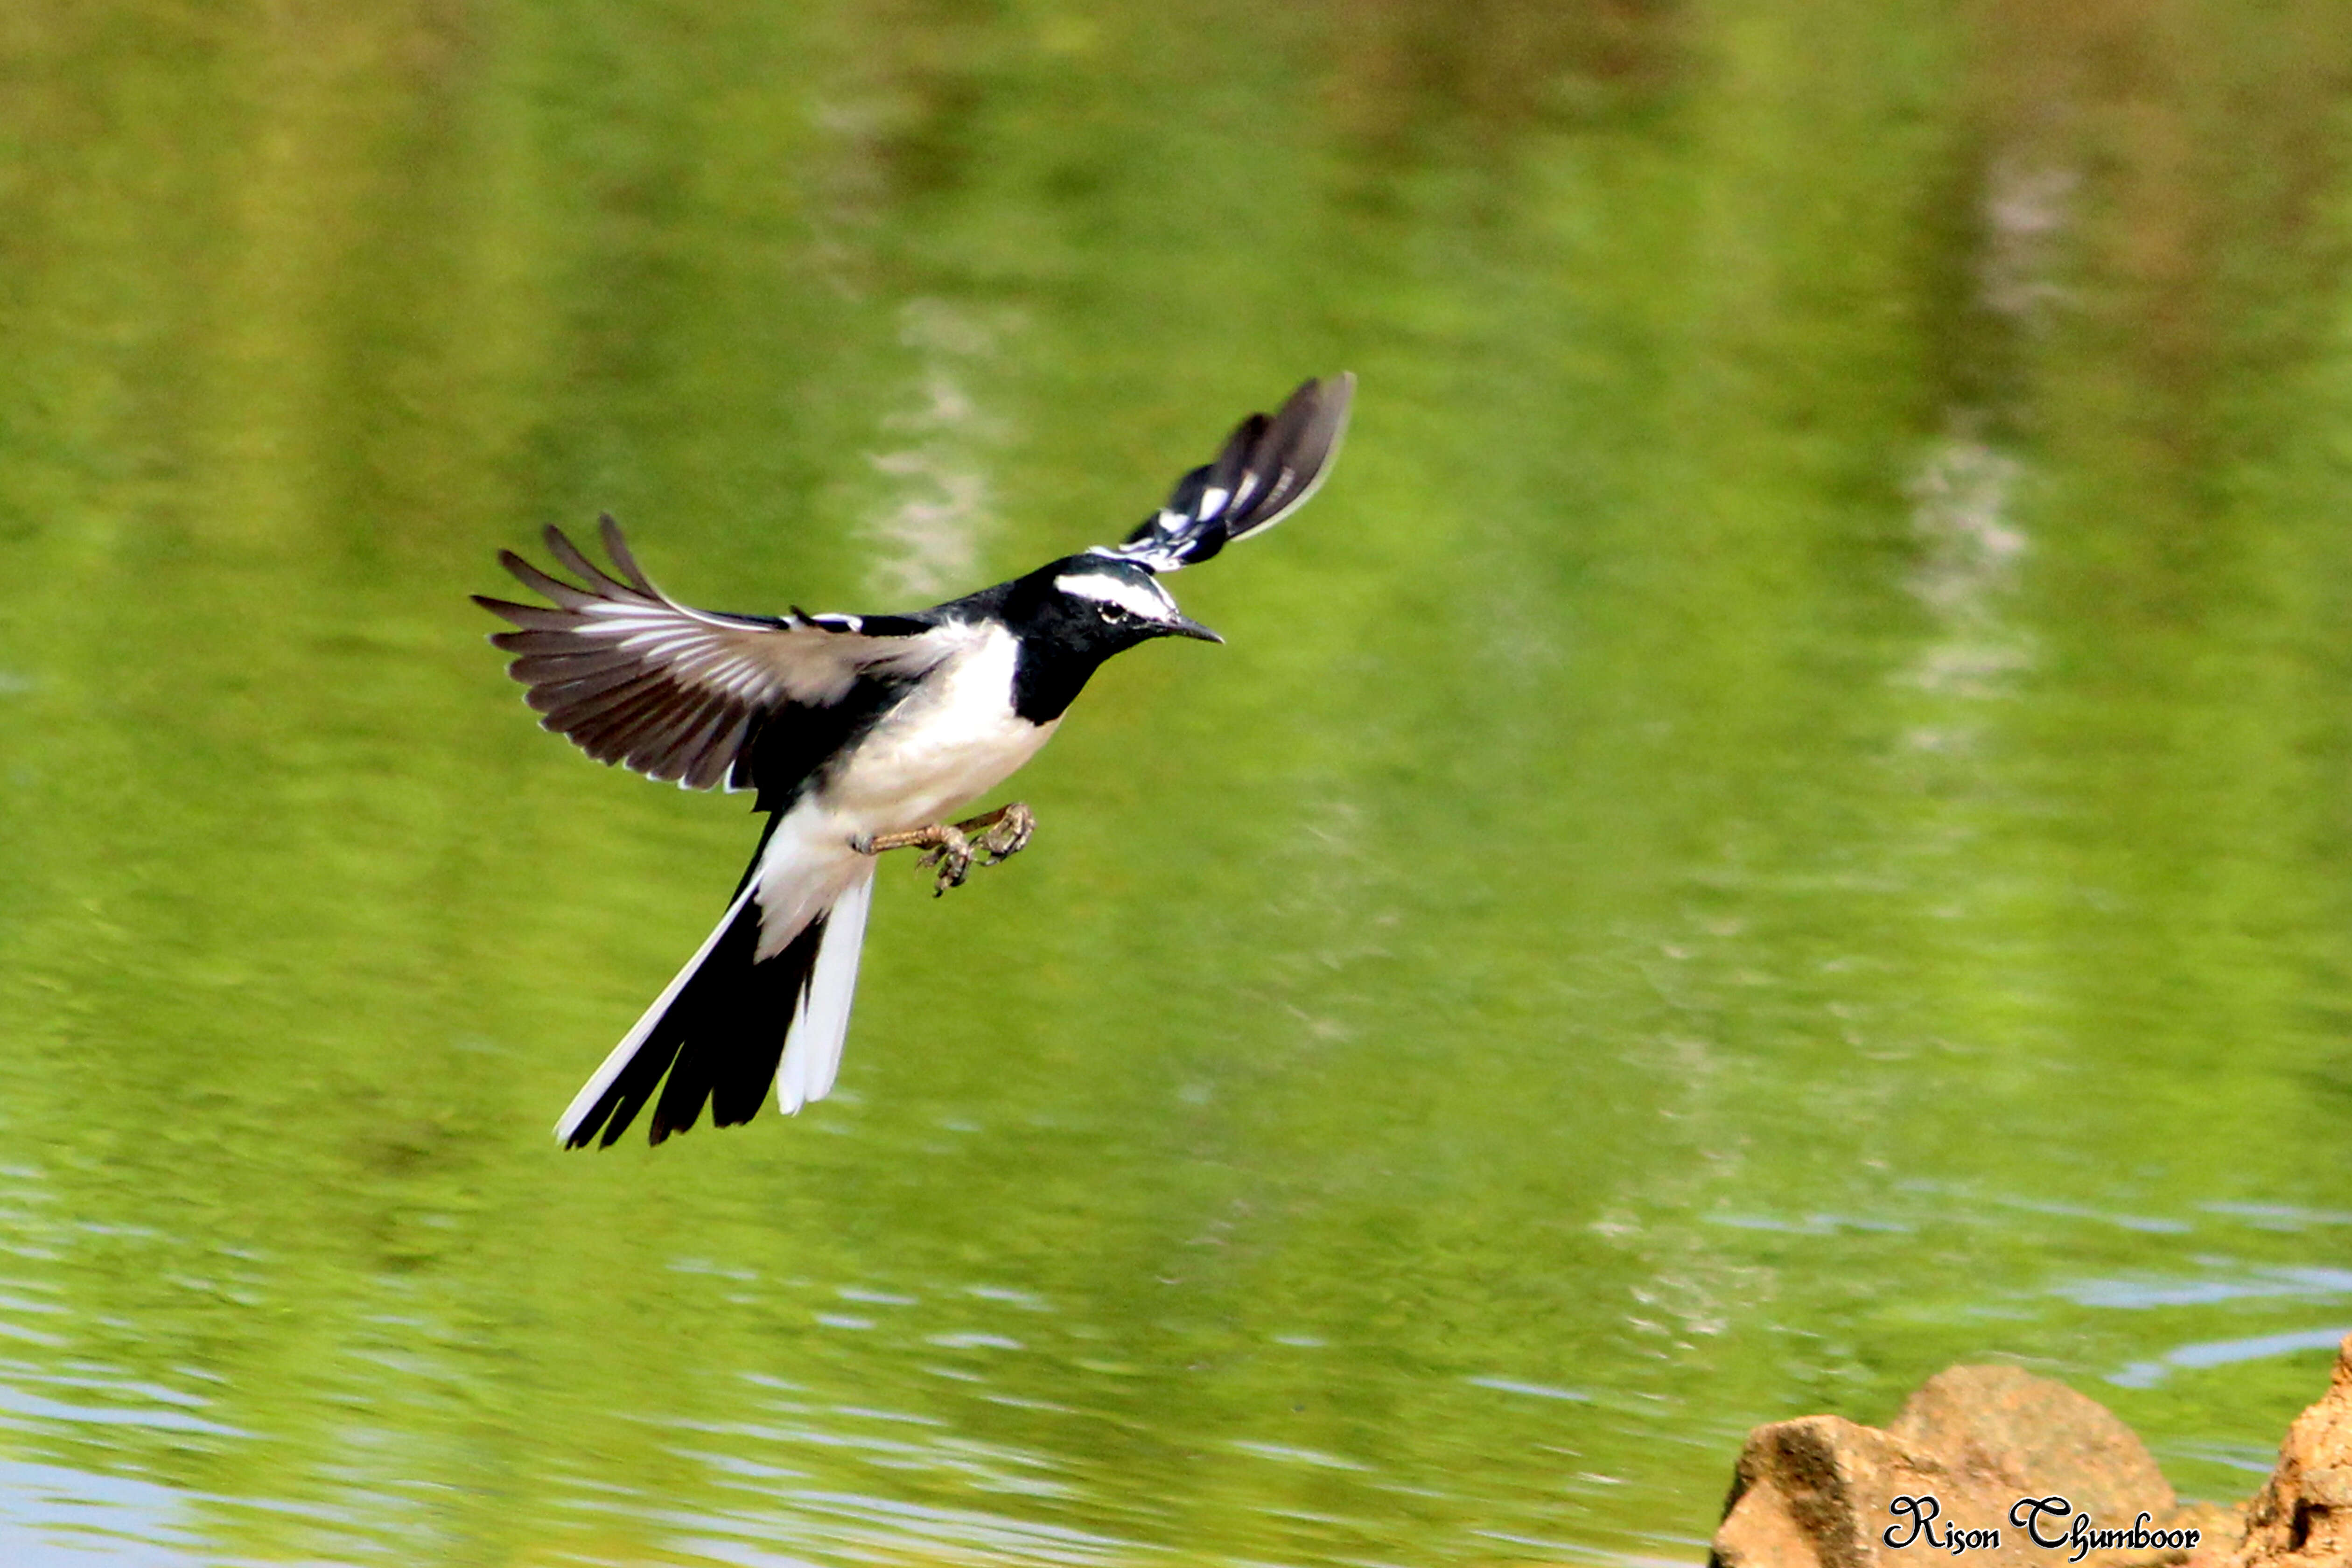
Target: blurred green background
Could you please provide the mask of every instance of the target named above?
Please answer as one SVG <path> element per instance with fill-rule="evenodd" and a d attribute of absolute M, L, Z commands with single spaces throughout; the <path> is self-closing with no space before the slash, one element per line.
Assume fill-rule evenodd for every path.
<path fill-rule="evenodd" d="M 2352 1317 L 2352 32 L 2329 0 L 1577 1 L 892 0 L 10 0 L 0 26 L 0 1549 L 8 1563 L 611 1564 L 1697 1562 L 1748 1424 L 1822 1409 L 1875 1422 L 1948 1363 L 2000 1359 L 2066 1379 L 2133 1422 L 2189 1495 L 2250 1492 Z M 1154 646 L 1108 668 L 1018 789 L 1044 822 L 1028 855 L 935 903 L 911 864 L 887 868 L 840 1093 L 795 1121 L 562 1156 L 554 1115 L 716 918 L 755 832 L 743 798 L 691 795 L 597 769 L 531 724 L 465 594 L 499 588 L 493 549 L 613 510 L 670 590 L 717 608 L 887 609 L 930 602 L 1125 531 L 1246 411 L 1342 367 L 1363 378 L 1350 447 L 1307 513 L 1176 584 L 1231 647 Z"/>

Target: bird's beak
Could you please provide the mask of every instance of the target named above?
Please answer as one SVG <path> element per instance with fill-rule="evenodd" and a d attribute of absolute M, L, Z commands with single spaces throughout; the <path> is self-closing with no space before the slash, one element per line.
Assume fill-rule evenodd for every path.
<path fill-rule="evenodd" d="M 1220 644 L 1225 641 L 1218 633 L 1205 626 L 1180 615 L 1171 621 L 1164 624 L 1164 630 L 1167 635 L 1178 635 Z"/>

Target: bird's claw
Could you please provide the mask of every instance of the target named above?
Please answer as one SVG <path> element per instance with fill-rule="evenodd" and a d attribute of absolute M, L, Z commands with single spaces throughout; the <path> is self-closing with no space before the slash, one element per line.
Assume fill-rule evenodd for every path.
<path fill-rule="evenodd" d="M 1034 835 L 1036 825 L 1035 814 L 1024 803 L 1016 802 L 954 825 L 956 828 L 988 856 L 985 865 L 996 865 L 1024 849 Z"/>
<path fill-rule="evenodd" d="M 935 829 L 938 837 L 930 848 L 919 858 L 919 866 L 937 868 L 934 897 L 941 897 L 948 889 L 963 885 L 975 857 L 971 842 L 958 827 L 941 825 Z"/>
<path fill-rule="evenodd" d="M 919 864 L 936 868 L 935 897 L 964 883 L 977 855 L 985 855 L 984 865 L 996 865 L 1026 847 L 1035 831 L 1035 816 L 1024 803 L 1014 803 L 955 825 L 937 824 L 919 828 L 853 838 L 850 845 L 859 853 L 875 856 L 898 847 L 923 847 Z"/>

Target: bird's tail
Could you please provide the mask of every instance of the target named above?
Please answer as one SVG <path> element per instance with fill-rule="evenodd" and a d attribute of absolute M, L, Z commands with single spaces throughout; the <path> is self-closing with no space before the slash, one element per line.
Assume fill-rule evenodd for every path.
<path fill-rule="evenodd" d="M 660 1087 L 649 1130 L 652 1143 L 694 1126 L 707 1100 L 716 1126 L 737 1125 L 757 1115 L 772 1081 L 786 1114 L 826 1095 L 834 1084 L 848 1021 L 874 880 L 867 865 L 837 899 L 773 954 L 761 958 L 757 861 L 720 923 L 574 1098 L 554 1130 L 564 1147 L 611 1146 Z"/>

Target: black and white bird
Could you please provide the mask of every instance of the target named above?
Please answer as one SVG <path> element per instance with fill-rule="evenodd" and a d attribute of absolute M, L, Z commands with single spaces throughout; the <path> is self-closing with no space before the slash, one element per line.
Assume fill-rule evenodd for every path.
<path fill-rule="evenodd" d="M 1035 820 L 1021 803 L 951 824 L 950 809 L 993 789 L 1040 750 L 1097 667 L 1120 651 L 1167 635 L 1223 640 L 1181 614 L 1158 579 L 1283 520 L 1309 498 L 1327 470 L 1348 419 L 1353 377 L 1306 381 L 1276 413 L 1244 419 L 1213 461 L 1185 475 L 1163 507 L 1122 542 L 1061 558 L 1013 580 L 908 615 L 749 615 L 707 613 L 675 602 L 648 581 L 609 516 L 601 534 L 616 575 L 599 567 L 553 526 L 544 542 L 575 585 L 503 551 L 500 563 L 550 606 L 475 597 L 518 629 L 494 635 L 542 722 L 598 759 L 693 789 L 752 790 L 768 824 L 719 923 L 581 1089 L 555 1128 L 564 1146 L 612 1145 L 651 1100 L 650 1142 L 692 1128 L 707 1102 L 716 1126 L 741 1124 L 758 1114 L 772 1082 L 787 1114 L 830 1092 L 845 1040 L 878 853 L 919 847 L 941 892 L 961 882 L 976 856 L 993 865 L 1026 846 Z"/>

